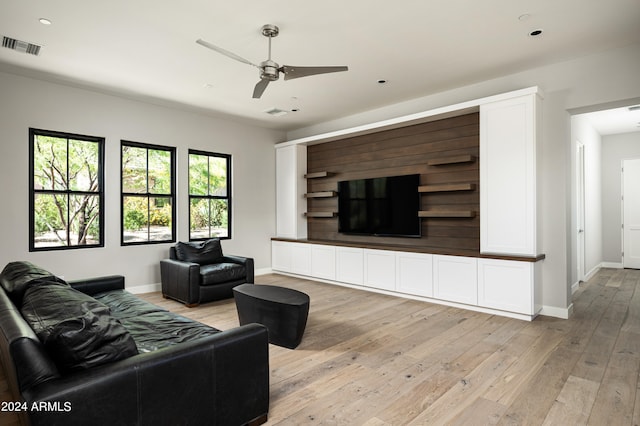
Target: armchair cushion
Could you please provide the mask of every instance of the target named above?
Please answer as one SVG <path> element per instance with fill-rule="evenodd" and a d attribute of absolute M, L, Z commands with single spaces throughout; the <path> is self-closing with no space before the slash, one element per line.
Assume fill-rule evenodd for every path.
<path fill-rule="evenodd" d="M 220 240 L 216 238 L 200 242 L 179 242 L 175 244 L 176 256 L 178 260 L 186 262 L 198 263 L 200 265 L 209 265 L 220 261 L 223 256 Z"/>
<path fill-rule="evenodd" d="M 222 262 L 224 263 L 218 263 L 200 266 L 201 285 L 205 286 L 218 284 L 237 280 L 245 278 L 247 273 L 245 266 L 239 264 Z"/>

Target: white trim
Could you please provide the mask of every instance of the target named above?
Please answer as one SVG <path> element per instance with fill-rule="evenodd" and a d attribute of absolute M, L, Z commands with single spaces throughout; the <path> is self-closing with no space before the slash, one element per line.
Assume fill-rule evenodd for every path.
<path fill-rule="evenodd" d="M 257 276 L 270 274 L 274 272 L 271 267 L 267 268 L 263 268 L 257 269 L 254 271 L 254 275 Z"/>
<path fill-rule="evenodd" d="M 579 281 L 574 283 L 571 285 L 571 292 L 572 296 L 579 288 L 580 284 L 580 282 L 582 282 L 583 281 Z"/>
<path fill-rule="evenodd" d="M 447 106 L 442 107 L 385 120 L 375 122 L 353 127 L 297 139 L 276 144 L 275 147 L 280 148 L 291 145 L 306 145 L 327 142 L 347 137 L 351 137 L 376 131 L 388 130 L 394 128 L 456 116 L 466 113 L 476 111 L 480 105 L 526 95 L 533 94 L 537 94 L 543 98 L 541 90 L 536 86 L 522 89 Z"/>
<path fill-rule="evenodd" d="M 606 268 L 623 269 L 623 264 L 620 262 L 602 262 L 601 265 L 602 268 Z"/>
<path fill-rule="evenodd" d="M 550 306 L 543 306 L 539 314 L 545 316 L 549 316 L 564 319 L 569 319 L 573 314 L 573 303 L 567 308 L 562 308 Z"/>
<path fill-rule="evenodd" d="M 600 263 L 593 268 L 587 273 L 586 272 L 584 279 L 582 280 L 586 282 L 589 281 L 602 267 L 602 263 Z"/>
<path fill-rule="evenodd" d="M 159 283 L 155 284 L 140 285 L 138 286 L 124 287 L 126 288 L 124 289 L 133 294 L 140 294 L 157 292 L 161 291 L 161 284 Z"/>

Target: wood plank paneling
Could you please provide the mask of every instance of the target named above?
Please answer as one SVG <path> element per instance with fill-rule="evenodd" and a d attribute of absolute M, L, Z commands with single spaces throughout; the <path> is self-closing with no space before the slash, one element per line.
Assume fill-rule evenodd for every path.
<path fill-rule="evenodd" d="M 474 189 L 457 192 L 422 194 L 420 210 L 451 211 L 475 211 L 475 217 L 449 218 L 421 218 L 421 238 L 356 236 L 338 233 L 338 218 L 309 218 L 308 223 L 308 236 L 310 240 L 336 241 L 352 243 L 371 243 L 410 247 L 459 250 L 479 253 L 479 113 L 466 115 L 310 146 L 307 150 L 307 173 L 312 175 L 323 172 L 330 172 L 326 177 L 307 179 L 307 193 L 337 191 L 339 181 L 368 178 L 413 174 L 420 174 L 420 185 L 468 184 Z M 338 196 L 329 198 L 309 198 L 306 205 L 309 212 L 338 211 Z M 460 162 L 448 163 L 453 159 Z"/>

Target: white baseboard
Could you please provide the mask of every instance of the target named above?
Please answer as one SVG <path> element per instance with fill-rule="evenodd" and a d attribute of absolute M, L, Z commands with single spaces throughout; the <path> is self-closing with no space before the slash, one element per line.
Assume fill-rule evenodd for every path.
<path fill-rule="evenodd" d="M 543 306 L 541 311 L 540 311 L 539 315 L 548 316 L 564 319 L 569 319 L 573 314 L 573 303 L 567 308 L 562 308 L 550 306 Z"/>
<path fill-rule="evenodd" d="M 576 282 L 571 285 L 571 294 L 573 294 L 579 289 L 580 281 L 578 282 Z"/>
<path fill-rule="evenodd" d="M 602 263 L 601 263 L 597 265 L 590 271 L 585 275 L 584 280 L 585 282 L 590 280 L 603 266 L 602 267 Z"/>
<path fill-rule="evenodd" d="M 602 262 L 601 265 L 602 268 L 606 268 L 623 269 L 623 265 L 622 263 L 612 262 Z"/>
<path fill-rule="evenodd" d="M 136 286 L 128 287 L 124 288 L 129 292 L 135 294 L 140 294 L 156 292 L 161 291 L 161 284 L 159 283 L 155 283 L 157 284 L 152 284 Z"/>
<path fill-rule="evenodd" d="M 273 272 L 272 268 L 261 268 L 255 270 L 254 273 L 255 276 L 264 275 L 273 273 Z"/>

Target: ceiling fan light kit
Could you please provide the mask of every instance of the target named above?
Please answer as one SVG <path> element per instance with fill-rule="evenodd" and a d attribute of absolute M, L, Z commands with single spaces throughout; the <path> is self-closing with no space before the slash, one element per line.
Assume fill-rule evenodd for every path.
<path fill-rule="evenodd" d="M 271 39 L 279 35 L 279 28 L 271 24 L 262 25 L 261 33 L 269 39 L 268 52 L 268 59 L 257 65 L 250 61 L 234 53 L 201 39 L 195 41 L 201 45 L 235 60 L 255 67 L 260 70 L 260 81 L 255 85 L 253 93 L 253 98 L 260 98 L 271 81 L 275 81 L 279 79 L 280 73 L 284 73 L 284 80 L 310 76 L 327 73 L 339 72 L 348 70 L 348 66 L 317 66 L 305 67 L 285 65 L 281 66 L 271 59 Z"/>

